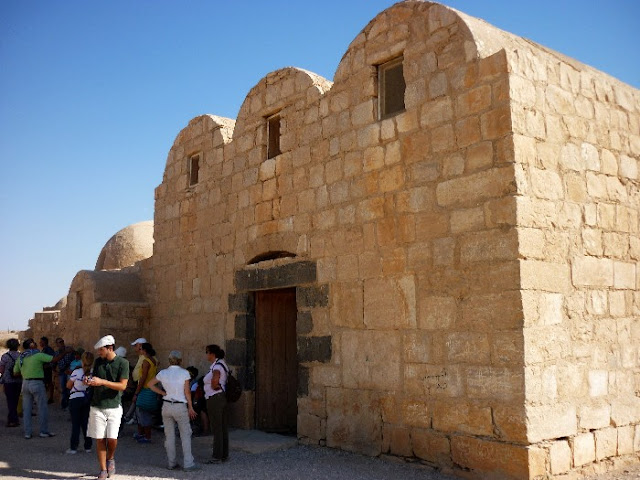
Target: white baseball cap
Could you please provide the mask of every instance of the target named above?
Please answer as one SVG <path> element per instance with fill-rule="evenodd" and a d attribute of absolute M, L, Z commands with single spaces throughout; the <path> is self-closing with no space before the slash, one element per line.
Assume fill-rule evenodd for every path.
<path fill-rule="evenodd" d="M 115 351 L 116 355 L 117 355 L 121 357 L 125 357 L 127 352 L 125 347 L 123 346 L 119 346 Z"/>
<path fill-rule="evenodd" d="M 135 341 L 130 344 L 133 346 L 139 344 L 148 343 L 146 339 L 142 337 L 135 340 Z"/>
<path fill-rule="evenodd" d="M 94 345 L 94 349 L 98 349 L 105 346 L 110 345 L 115 345 L 115 340 L 113 336 L 111 335 L 107 335 L 103 337 Z"/>

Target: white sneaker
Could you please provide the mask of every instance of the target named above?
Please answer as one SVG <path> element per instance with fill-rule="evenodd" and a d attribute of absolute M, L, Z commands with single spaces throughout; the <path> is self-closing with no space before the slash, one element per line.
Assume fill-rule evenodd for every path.
<path fill-rule="evenodd" d="M 69 449 L 64 453 L 69 454 L 76 454 L 77 452 L 78 451 L 73 449 Z"/>
<path fill-rule="evenodd" d="M 86 454 L 87 453 L 91 453 L 92 451 L 92 449 L 85 449 Z"/>

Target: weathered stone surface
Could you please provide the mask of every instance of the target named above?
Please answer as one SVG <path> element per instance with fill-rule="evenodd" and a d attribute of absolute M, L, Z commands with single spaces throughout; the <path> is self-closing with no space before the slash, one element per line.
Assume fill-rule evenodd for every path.
<path fill-rule="evenodd" d="M 229 340 L 226 344 L 226 355 L 225 357 L 228 363 L 234 365 L 243 365 L 246 363 L 247 353 L 247 342 L 242 340 Z"/>
<path fill-rule="evenodd" d="M 466 403 L 450 402 L 444 403 L 438 402 L 435 406 L 433 414 L 433 429 L 443 432 L 462 432 L 482 436 L 490 436 L 493 432 L 492 416 L 491 409 L 487 407 L 479 407 Z"/>
<path fill-rule="evenodd" d="M 375 456 L 381 453 L 382 426 L 378 412 L 379 404 L 377 395 L 372 392 L 345 389 L 329 388 L 327 392 L 327 409 L 333 413 L 327 420 L 327 447 L 338 447 Z"/>
<path fill-rule="evenodd" d="M 603 428 L 605 429 L 598 430 L 594 432 L 595 440 L 595 457 L 597 461 L 599 461 L 616 455 L 617 451 L 617 432 L 615 428 Z"/>
<path fill-rule="evenodd" d="M 328 304 L 328 285 L 319 285 L 321 286 L 298 287 L 296 290 L 296 299 L 298 307 L 301 308 L 326 307 Z"/>
<path fill-rule="evenodd" d="M 398 279 L 390 278 L 366 280 L 364 284 L 364 322 L 366 327 L 373 329 L 389 329 L 415 327 L 416 323 L 416 309 L 415 286 L 413 277 L 408 276 Z"/>
<path fill-rule="evenodd" d="M 411 439 L 411 429 L 406 427 L 386 424 L 383 427 L 382 451 L 390 453 L 390 454 L 405 457 L 409 457 L 413 456 L 412 442 Z"/>
<path fill-rule="evenodd" d="M 249 297 L 247 294 L 243 293 L 244 294 L 230 294 L 228 298 L 228 303 L 229 311 L 236 312 L 247 312 L 249 308 L 250 304 Z"/>
<path fill-rule="evenodd" d="M 297 397 L 306 397 L 309 393 L 309 369 L 303 366 L 299 366 L 298 368 Z"/>
<path fill-rule="evenodd" d="M 327 362 L 331 360 L 332 350 L 332 340 L 330 336 L 322 337 L 307 337 L 299 336 L 297 341 L 298 359 L 301 362 Z"/>
<path fill-rule="evenodd" d="M 552 404 L 554 405 L 526 406 L 526 412 L 528 429 L 527 436 L 530 442 L 535 443 L 543 440 L 571 436 L 577 434 L 577 422 L 576 407 L 569 404 Z"/>
<path fill-rule="evenodd" d="M 592 462 L 596 459 L 595 448 L 595 439 L 592 433 L 577 434 L 573 439 L 573 462 L 574 466 L 581 466 Z"/>
<path fill-rule="evenodd" d="M 606 287 L 613 286 L 613 271 L 614 263 L 609 259 L 599 259 L 591 257 L 573 258 L 572 267 L 572 277 L 574 285 L 579 286 L 593 286 Z"/>
<path fill-rule="evenodd" d="M 611 411 L 611 407 L 603 401 L 596 403 L 590 403 L 580 406 L 578 410 L 579 422 L 579 427 L 582 429 L 592 430 L 604 428 L 610 425 Z"/>
<path fill-rule="evenodd" d="M 305 335 L 310 333 L 313 329 L 313 324 L 312 315 L 310 311 L 298 311 L 297 315 L 296 326 L 296 333 L 299 335 Z"/>
<path fill-rule="evenodd" d="M 381 390 L 392 391 L 399 387 L 400 381 L 400 361 L 397 354 L 400 346 L 399 338 L 386 332 L 370 331 L 346 331 L 341 334 L 341 343 L 342 359 L 344 364 L 349 365 L 343 372 L 344 385 L 349 388 L 374 388 L 380 385 L 386 386 Z"/>
<path fill-rule="evenodd" d="M 442 465 L 444 466 L 451 465 L 450 450 L 451 450 L 449 438 L 432 430 L 414 428 L 411 432 L 412 443 L 413 447 L 413 453 L 416 457 L 436 465 Z"/>
<path fill-rule="evenodd" d="M 319 441 L 324 438 L 323 423 L 321 418 L 317 416 L 308 414 L 298 414 L 297 419 L 297 425 L 298 435 L 304 438 L 304 437 Z"/>
<path fill-rule="evenodd" d="M 255 318 L 249 315 L 243 314 L 238 314 L 235 318 L 235 327 L 234 331 L 236 339 L 249 339 L 255 338 Z"/>
<path fill-rule="evenodd" d="M 363 286 L 357 281 L 352 283 L 344 283 L 336 284 L 332 292 L 332 300 L 331 311 L 334 322 L 337 326 L 345 326 L 353 328 L 364 328 Z"/>
<path fill-rule="evenodd" d="M 514 174 L 512 169 L 508 167 L 498 169 L 494 169 L 464 177 L 443 182 L 437 185 L 436 196 L 438 205 L 445 207 L 454 206 L 476 205 L 484 200 L 502 197 L 514 193 L 512 181 Z M 459 192 L 465 192 L 465 195 L 460 195 Z"/>
<path fill-rule="evenodd" d="M 269 288 L 280 288 L 315 282 L 316 278 L 316 267 L 314 262 L 298 262 L 263 270 L 251 269 L 237 272 L 235 278 L 236 288 L 241 291 L 258 290 Z"/>
<path fill-rule="evenodd" d="M 635 428 L 632 426 L 626 426 L 617 428 L 617 455 L 625 455 L 633 453 L 634 449 L 634 436 Z"/>
<path fill-rule="evenodd" d="M 572 452 L 569 443 L 565 440 L 554 441 L 550 446 L 549 453 L 551 472 L 552 474 L 556 475 L 564 473 L 570 470 L 572 466 Z"/>
<path fill-rule="evenodd" d="M 472 469 L 478 475 L 491 472 L 491 475 L 512 479 L 529 478 L 529 453 L 525 447 L 484 440 L 466 436 L 456 436 L 451 439 L 451 451 L 454 462 L 466 468 Z"/>
<path fill-rule="evenodd" d="M 457 312 L 457 308 L 455 298 L 451 297 L 424 296 L 420 290 L 418 300 L 419 304 L 418 311 L 418 326 L 423 329 L 428 330 L 435 330 L 446 329 L 453 325 Z"/>

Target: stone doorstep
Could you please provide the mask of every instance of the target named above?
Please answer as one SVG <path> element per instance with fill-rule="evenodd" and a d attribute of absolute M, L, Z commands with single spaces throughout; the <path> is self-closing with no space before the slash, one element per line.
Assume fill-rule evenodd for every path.
<path fill-rule="evenodd" d="M 229 442 L 231 451 L 241 451 L 253 454 L 259 454 L 284 450 L 298 446 L 297 437 L 264 432 L 256 430 L 230 429 L 229 434 Z M 210 434 L 206 436 L 196 437 L 192 437 L 192 443 L 202 443 L 210 444 L 213 438 Z"/>
<path fill-rule="evenodd" d="M 256 430 L 242 430 L 238 429 L 230 431 L 230 442 L 231 448 L 254 454 L 279 451 L 295 447 L 298 445 L 297 437 L 264 432 Z"/>

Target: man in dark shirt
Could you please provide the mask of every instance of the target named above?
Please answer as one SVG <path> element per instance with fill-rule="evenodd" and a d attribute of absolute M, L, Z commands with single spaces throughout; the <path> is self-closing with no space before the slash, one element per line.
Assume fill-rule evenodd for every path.
<path fill-rule="evenodd" d="M 70 346 L 66 346 L 64 340 L 61 338 L 56 338 L 56 344 L 58 349 L 52 363 L 57 364 L 58 376 L 61 394 L 61 406 L 63 410 L 67 408 L 68 404 L 70 391 L 67 387 L 68 376 L 71 372 L 69 370 L 70 363 L 74 360 L 75 357 L 73 348 Z"/>
<path fill-rule="evenodd" d="M 48 397 L 48 404 L 54 403 L 53 397 L 54 393 L 53 374 L 53 367 L 52 363 L 48 363 L 43 365 L 44 373 L 44 382 Z M 47 337 L 43 336 L 39 341 L 40 351 L 55 358 L 56 354 L 50 345 Z"/>
<path fill-rule="evenodd" d="M 88 436 L 96 439 L 97 455 L 100 467 L 99 480 L 105 479 L 115 474 L 115 452 L 117 445 L 117 438 L 122 416 L 121 395 L 126 388 L 129 375 L 129 364 L 127 360 L 115 354 L 115 340 L 113 336 L 107 335 L 99 340 L 94 347 L 97 351 L 97 356 L 93 368 L 93 376 L 85 379 L 85 383 L 93 388 L 93 392 L 88 425 Z"/>

